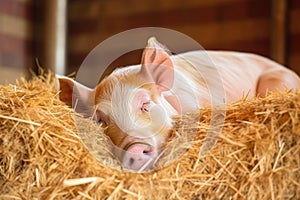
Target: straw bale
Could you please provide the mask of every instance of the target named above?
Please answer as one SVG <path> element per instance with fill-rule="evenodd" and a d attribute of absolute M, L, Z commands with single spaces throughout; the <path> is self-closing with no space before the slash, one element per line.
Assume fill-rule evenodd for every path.
<path fill-rule="evenodd" d="M 207 155 L 200 156 L 199 152 L 211 119 L 211 110 L 207 108 L 200 111 L 200 121 L 195 113 L 176 118 L 176 127 L 173 131 L 173 139 L 169 148 L 159 162 L 162 167 L 150 172 L 138 173 L 123 171 L 121 166 L 111 153 L 109 140 L 101 133 L 102 129 L 92 122 L 77 115 L 58 99 L 58 94 L 54 86 L 54 79 L 50 74 L 33 78 L 30 82 L 20 78 L 15 85 L 0 86 L 0 199 L 194 199 L 300 199 L 300 94 L 287 91 L 283 93 L 278 92 L 271 94 L 264 98 L 245 99 L 228 105 L 226 109 L 226 118 L 221 135 L 217 143 Z M 184 142 L 189 135 L 196 131 L 196 135 L 188 145 Z M 174 148 L 178 146 L 179 150 Z"/>

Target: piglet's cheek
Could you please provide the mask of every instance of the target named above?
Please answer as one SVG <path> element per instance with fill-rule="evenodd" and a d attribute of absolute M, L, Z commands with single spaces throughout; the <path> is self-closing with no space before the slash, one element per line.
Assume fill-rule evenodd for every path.
<path fill-rule="evenodd" d="M 159 105 L 153 104 L 152 102 L 152 104 L 149 108 L 149 110 L 150 120 L 144 124 L 140 123 L 134 123 L 132 129 L 128 131 L 127 130 L 127 134 L 133 137 L 140 138 L 146 138 L 155 136 L 158 134 L 160 134 L 161 130 L 165 129 L 165 127 L 169 127 L 168 124 L 169 119 L 165 110 Z"/>
<path fill-rule="evenodd" d="M 163 107 L 159 105 L 155 105 L 151 107 L 150 112 L 151 120 L 151 124 L 149 128 L 156 134 L 160 133 L 167 125 L 168 117 L 166 111 L 162 108 Z"/>

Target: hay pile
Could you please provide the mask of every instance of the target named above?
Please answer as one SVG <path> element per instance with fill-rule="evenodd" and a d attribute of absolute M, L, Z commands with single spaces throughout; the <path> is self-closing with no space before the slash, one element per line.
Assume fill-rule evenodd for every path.
<path fill-rule="evenodd" d="M 96 136 L 96 144 L 103 145 L 102 152 L 98 155 L 99 151 L 90 153 L 80 139 L 73 117 L 73 111 L 59 101 L 52 77 L 35 77 L 30 83 L 22 79 L 14 86 L 0 86 L 0 199 L 194 199 L 300 199 L 300 94 L 289 92 L 283 94 L 275 93 L 263 99 L 257 99 L 242 101 L 229 105 L 222 135 L 217 144 L 210 153 L 202 158 L 199 157 L 199 149 L 202 144 L 210 119 L 210 109 L 201 110 L 201 122 L 190 126 L 190 116 L 185 116 L 178 131 L 177 135 L 191 131 L 197 126 L 198 131 L 189 149 L 178 159 L 164 167 L 155 171 L 146 173 L 139 173 L 123 172 L 117 162 L 113 159 L 109 149 L 105 149 L 107 138 Z M 100 147 L 94 144 L 88 144 L 89 148 L 96 149 Z M 81 134 L 88 135 L 89 129 L 84 129 Z"/>

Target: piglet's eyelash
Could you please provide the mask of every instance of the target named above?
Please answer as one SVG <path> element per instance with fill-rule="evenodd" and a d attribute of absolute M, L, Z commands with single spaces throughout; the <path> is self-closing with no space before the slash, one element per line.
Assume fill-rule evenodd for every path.
<path fill-rule="evenodd" d="M 98 125 L 99 125 L 103 128 L 107 127 L 107 123 L 103 120 L 101 119 L 99 119 L 96 121 Z"/>
<path fill-rule="evenodd" d="M 101 111 L 97 110 L 96 113 L 95 122 L 96 120 L 97 124 L 101 125 L 102 126 L 107 126 L 107 120 L 105 116 Z"/>
<path fill-rule="evenodd" d="M 143 103 L 141 109 L 141 110 L 145 112 L 149 112 L 150 108 L 151 101 L 150 103 L 150 101 L 146 101 L 148 102 Z"/>

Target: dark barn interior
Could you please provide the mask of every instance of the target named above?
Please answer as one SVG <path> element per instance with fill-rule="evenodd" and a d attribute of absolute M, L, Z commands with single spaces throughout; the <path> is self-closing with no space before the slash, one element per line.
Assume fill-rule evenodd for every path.
<path fill-rule="evenodd" d="M 300 15 L 300 3 L 296 0 L 281 1 L 277 0 L 217 0 L 203 1 L 193 0 L 184 2 L 177 0 L 160 1 L 156 0 L 139 1 L 133 0 L 126 1 L 116 0 L 111 1 L 105 0 L 93 0 L 89 1 L 71 0 L 40 1 L 36 0 L 0 0 L 0 7 L 1 22 L 0 29 L 0 55 L 1 83 L 12 81 L 21 74 L 28 75 L 29 69 L 37 72 L 37 63 L 44 68 L 49 68 L 53 71 L 60 73 L 68 74 L 77 70 L 89 52 L 104 40 L 120 32 L 139 27 L 162 27 L 172 29 L 187 35 L 195 40 L 206 49 L 221 50 L 228 50 L 252 52 L 269 57 L 289 67 L 299 74 L 300 70 L 299 64 L 300 60 L 300 31 L 298 23 Z M 140 62 L 140 52 L 133 52 L 112 63 L 112 68 Z"/>

